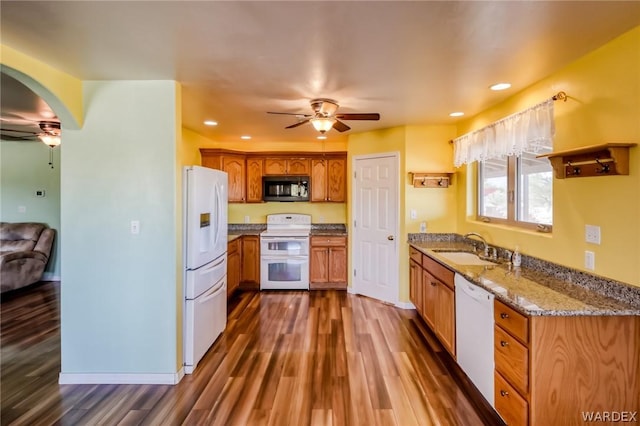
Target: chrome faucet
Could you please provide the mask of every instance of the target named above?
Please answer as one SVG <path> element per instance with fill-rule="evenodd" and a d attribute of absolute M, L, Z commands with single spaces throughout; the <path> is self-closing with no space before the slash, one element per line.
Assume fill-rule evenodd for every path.
<path fill-rule="evenodd" d="M 488 258 L 489 254 L 489 247 L 485 239 L 479 234 L 475 232 L 471 232 L 466 234 L 462 237 L 467 238 L 473 236 L 478 237 L 484 245 L 483 256 Z"/>

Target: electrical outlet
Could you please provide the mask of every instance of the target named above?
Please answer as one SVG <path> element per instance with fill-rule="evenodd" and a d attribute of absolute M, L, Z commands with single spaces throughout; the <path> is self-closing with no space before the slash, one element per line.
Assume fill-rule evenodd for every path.
<path fill-rule="evenodd" d="M 589 270 L 595 270 L 595 253 L 591 251 L 585 251 L 585 268 Z"/>
<path fill-rule="evenodd" d="M 417 213 L 416 209 L 411 209 L 410 212 L 410 218 L 413 220 L 417 219 Z"/>
<path fill-rule="evenodd" d="M 18 213 L 25 213 L 26 211 L 26 206 L 18 206 Z"/>
<path fill-rule="evenodd" d="M 601 237 L 600 228 L 599 226 L 591 225 L 585 225 L 585 239 L 587 243 L 600 244 L 601 242 Z"/>
<path fill-rule="evenodd" d="M 244 217 L 244 223 L 250 223 L 250 216 L 246 215 Z"/>
<path fill-rule="evenodd" d="M 427 223 L 423 221 L 423 222 L 420 223 L 420 233 L 426 233 L 427 229 Z"/>
<path fill-rule="evenodd" d="M 140 233 L 140 222 L 137 220 L 131 220 L 130 225 L 130 230 L 131 234 L 136 235 Z"/>

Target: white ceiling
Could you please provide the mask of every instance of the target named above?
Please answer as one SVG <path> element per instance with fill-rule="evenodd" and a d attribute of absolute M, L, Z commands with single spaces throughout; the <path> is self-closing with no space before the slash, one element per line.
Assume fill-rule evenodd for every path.
<path fill-rule="evenodd" d="M 217 141 L 238 141 L 241 134 L 251 134 L 254 141 L 311 141 L 318 135 L 309 124 L 285 131 L 283 127 L 296 122 L 296 116 L 268 115 L 266 111 L 310 113 L 309 100 L 320 96 L 339 100 L 341 112 L 380 112 L 380 122 L 348 121 L 353 130 L 341 134 L 334 130 L 328 132 L 329 140 L 343 140 L 350 133 L 407 124 L 430 124 L 455 123 L 448 115 L 452 110 L 474 115 L 640 24 L 640 2 L 586 1 L 426 1 L 422 2 L 322 1 L 256 1 L 144 1 L 26 2 L 1 1 L 1 42 L 84 80 L 105 79 L 173 79 L 183 84 L 183 125 Z M 510 81 L 514 87 L 504 92 L 491 92 L 487 86 L 500 81 Z M 216 119 L 220 125 L 210 129 L 201 123 L 206 119 Z"/>

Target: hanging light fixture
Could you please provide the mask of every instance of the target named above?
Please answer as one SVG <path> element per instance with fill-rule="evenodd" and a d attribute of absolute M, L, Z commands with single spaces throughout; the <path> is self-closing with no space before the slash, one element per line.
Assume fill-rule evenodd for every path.
<path fill-rule="evenodd" d="M 42 133 L 38 134 L 38 138 L 46 145 L 49 146 L 49 164 L 52 169 L 54 168 L 53 163 L 53 149 L 61 144 L 60 132 L 60 123 L 56 122 L 47 121 L 43 121 L 39 123 Z"/>
<path fill-rule="evenodd" d="M 332 128 L 337 119 L 330 117 L 318 117 L 310 119 L 311 123 L 316 130 L 323 134 Z"/>

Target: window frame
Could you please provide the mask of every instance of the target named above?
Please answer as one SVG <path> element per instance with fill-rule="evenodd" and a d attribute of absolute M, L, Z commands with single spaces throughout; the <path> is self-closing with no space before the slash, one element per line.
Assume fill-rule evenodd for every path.
<path fill-rule="evenodd" d="M 483 162 L 478 161 L 476 171 L 476 220 L 487 223 L 492 223 L 516 227 L 539 232 L 550 233 L 553 229 L 553 224 L 545 224 L 518 220 L 518 206 L 519 202 L 518 183 L 520 172 L 518 165 L 519 156 L 515 155 L 507 156 L 507 219 L 502 218 L 487 216 L 480 214 L 483 209 Z"/>

